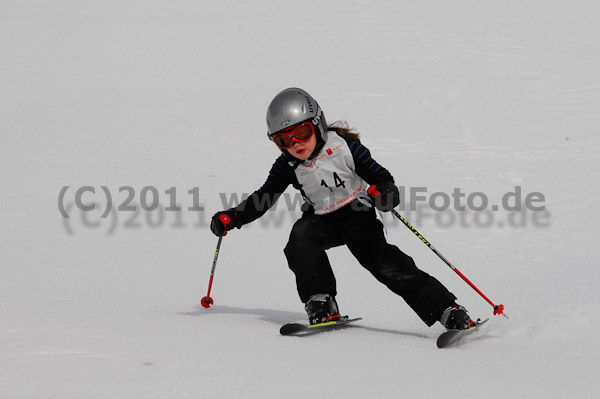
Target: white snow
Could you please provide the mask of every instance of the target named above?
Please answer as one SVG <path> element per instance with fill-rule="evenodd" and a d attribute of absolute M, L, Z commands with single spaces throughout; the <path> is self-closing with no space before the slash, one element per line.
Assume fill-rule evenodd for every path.
<path fill-rule="evenodd" d="M 600 390 L 597 374 L 600 369 L 598 230 L 600 146 L 600 6 L 594 1 L 395 1 L 212 2 L 206 1 L 14 1 L 0 1 L 0 221 L 0 398 L 304 398 L 317 396 L 359 398 L 482 396 L 488 398 L 594 398 Z M 276 212 L 224 238 L 211 294 L 216 304 L 207 311 L 198 304 L 206 292 L 216 241 L 208 228 L 209 217 L 223 206 L 219 193 L 248 193 L 260 187 L 279 151 L 266 139 L 264 116 L 269 101 L 280 89 L 301 86 L 318 99 L 329 121 L 346 120 L 360 131 L 373 156 L 393 173 L 399 185 L 452 194 L 452 189 L 485 193 L 493 205 L 516 187 L 544 194 L 546 212 L 494 212 L 491 225 L 475 224 L 475 212 L 401 211 L 432 243 L 495 302 L 505 304 L 509 320 L 491 315 L 493 309 L 396 220 L 386 215 L 390 241 L 412 256 L 421 268 L 443 281 L 475 317 L 492 317 L 489 328 L 461 347 L 437 350 L 434 339 L 444 328 L 427 328 L 406 304 L 365 272 L 344 247 L 331 250 L 342 312 L 365 318 L 356 327 L 306 338 L 280 337 L 279 324 L 306 319 L 282 251 L 297 211 L 289 213 L 281 202 Z M 119 187 L 132 186 L 138 210 L 143 187 L 157 187 L 161 206 L 155 212 L 113 212 L 101 219 L 107 200 L 100 186 L 107 186 L 116 207 L 128 197 Z M 97 203 L 95 212 L 79 212 L 73 203 L 77 188 L 93 185 L 97 192 L 83 194 L 84 203 Z M 183 212 L 168 212 L 170 187 L 174 187 Z M 64 204 L 72 218 L 64 220 L 59 211 L 59 192 L 69 185 Z M 204 212 L 188 211 L 194 187 Z"/>

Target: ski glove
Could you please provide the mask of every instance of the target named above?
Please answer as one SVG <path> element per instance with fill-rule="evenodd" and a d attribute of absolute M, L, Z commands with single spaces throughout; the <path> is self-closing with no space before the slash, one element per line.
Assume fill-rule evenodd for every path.
<path fill-rule="evenodd" d="M 214 214 L 211 221 L 210 228 L 213 233 L 217 236 L 223 236 L 230 230 L 235 227 L 239 228 L 237 219 L 234 211 L 228 210 L 230 211 L 221 211 Z M 222 215 L 229 217 L 230 222 L 225 226 L 222 221 L 221 218 Z"/>
<path fill-rule="evenodd" d="M 387 212 L 392 210 L 400 204 L 400 198 L 399 191 L 396 185 L 391 181 L 387 181 L 376 186 L 377 191 L 374 195 L 374 201 L 375 207 L 379 210 L 383 212 Z"/>

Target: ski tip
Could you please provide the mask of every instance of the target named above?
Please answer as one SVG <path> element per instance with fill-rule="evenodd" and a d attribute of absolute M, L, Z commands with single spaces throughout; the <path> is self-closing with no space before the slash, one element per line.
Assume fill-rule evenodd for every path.
<path fill-rule="evenodd" d="M 297 333 L 306 329 L 307 327 L 302 324 L 298 323 L 289 323 L 282 325 L 279 331 L 281 335 L 292 335 Z"/>
<path fill-rule="evenodd" d="M 463 338 L 471 334 L 477 330 L 484 324 L 490 320 L 490 317 L 483 320 L 477 319 L 476 324 L 468 328 L 463 330 L 453 329 L 448 330 L 442 333 L 438 338 L 436 342 L 437 348 L 442 349 L 453 345 L 457 345 Z"/>
<path fill-rule="evenodd" d="M 306 324 L 294 323 L 287 323 L 280 327 L 279 331 L 281 335 L 292 335 L 296 336 L 309 335 L 317 332 L 340 328 L 345 326 L 353 322 L 358 321 L 363 319 L 360 317 L 351 319 L 346 316 L 341 320 L 337 321 L 331 321 L 323 323 L 311 325 Z"/>

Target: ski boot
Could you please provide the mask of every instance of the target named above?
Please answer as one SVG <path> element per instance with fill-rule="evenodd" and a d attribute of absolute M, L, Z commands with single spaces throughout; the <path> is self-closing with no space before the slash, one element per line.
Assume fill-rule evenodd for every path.
<path fill-rule="evenodd" d="M 467 329 L 476 325 L 476 324 L 469 316 L 466 309 L 462 305 L 454 304 L 447 308 L 442 314 L 439 320 L 444 327 L 449 330 L 454 329 L 463 330 Z"/>
<path fill-rule="evenodd" d="M 311 296 L 304 306 L 307 313 L 310 325 L 318 324 L 330 321 L 340 320 L 340 315 L 335 297 L 328 294 L 316 294 Z"/>

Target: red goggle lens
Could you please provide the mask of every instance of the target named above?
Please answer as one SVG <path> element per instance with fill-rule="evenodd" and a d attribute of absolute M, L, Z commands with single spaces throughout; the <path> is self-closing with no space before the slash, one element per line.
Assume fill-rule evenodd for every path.
<path fill-rule="evenodd" d="M 314 127 L 311 122 L 306 122 L 298 126 L 292 128 L 291 130 L 278 133 L 272 136 L 273 140 L 278 147 L 282 149 L 288 149 L 292 146 L 294 141 L 305 142 L 309 140 L 314 133 Z"/>

